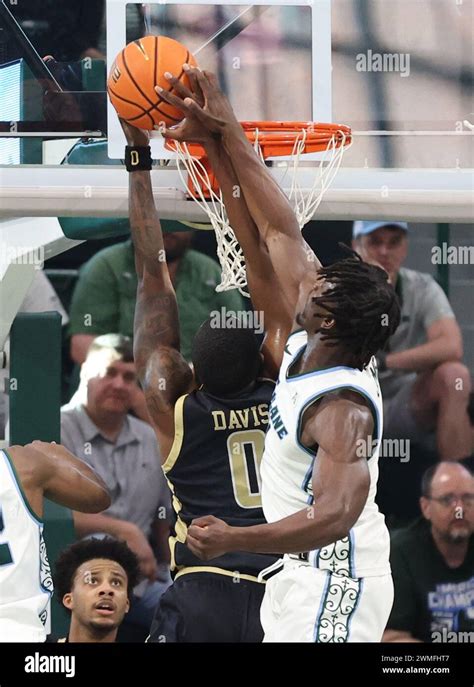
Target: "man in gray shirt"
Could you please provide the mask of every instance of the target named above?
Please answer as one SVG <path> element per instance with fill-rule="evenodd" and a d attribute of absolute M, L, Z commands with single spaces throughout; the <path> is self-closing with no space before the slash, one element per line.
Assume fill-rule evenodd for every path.
<path fill-rule="evenodd" d="M 95 515 L 74 512 L 74 521 L 77 533 L 82 537 L 98 533 L 111 535 L 126 542 L 138 557 L 142 575 L 150 581 L 139 591 L 144 593 L 143 601 L 152 613 L 160 595 L 166 586 L 157 581 L 158 569 L 157 560 L 150 544 L 151 538 L 155 539 L 155 550 L 162 563 L 167 563 L 169 557 L 167 538 L 169 533 L 170 493 L 161 468 L 159 450 L 154 432 L 148 424 L 128 414 L 137 388 L 131 340 L 121 335 L 109 334 L 95 339 L 81 368 L 81 383 L 73 401 L 61 412 L 61 431 L 62 443 L 93 467 L 107 484 L 112 500 L 111 506 L 103 513 Z"/>
<path fill-rule="evenodd" d="M 368 262 L 378 264 L 387 271 L 401 301 L 401 319 L 399 327 L 389 341 L 388 350 L 379 358 L 379 376 L 384 402 L 384 436 L 388 438 L 404 438 L 424 444 L 431 433 L 435 432 L 437 449 L 440 460 L 455 460 L 465 458 L 471 454 L 470 426 L 467 409 L 471 385 L 469 370 L 462 364 L 463 348 L 461 333 L 448 299 L 440 287 L 430 275 L 402 267 L 408 251 L 408 226 L 405 222 L 387 221 L 358 222 L 353 226 L 353 248 Z"/>

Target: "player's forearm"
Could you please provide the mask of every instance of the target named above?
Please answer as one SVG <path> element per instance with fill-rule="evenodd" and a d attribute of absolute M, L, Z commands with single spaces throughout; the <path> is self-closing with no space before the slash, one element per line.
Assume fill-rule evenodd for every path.
<path fill-rule="evenodd" d="M 228 155 L 222 144 L 214 139 L 210 139 L 205 145 L 206 153 L 221 190 L 227 215 L 229 222 L 235 233 L 241 247 L 244 252 L 247 263 L 259 256 L 254 255 L 259 240 L 257 227 L 251 216 L 244 197 L 241 191 L 238 179 Z"/>
<path fill-rule="evenodd" d="M 169 280 L 169 275 L 165 257 L 163 236 L 159 219 L 154 202 L 152 188 L 150 172 L 146 171 L 136 171 L 129 174 L 129 209 L 130 223 L 135 253 L 136 268 L 139 279 L 144 278 L 144 268 L 153 277 L 168 284 Z"/>
<path fill-rule="evenodd" d="M 223 142 L 226 150 L 232 161 L 232 165 L 243 193 L 250 213 L 265 241 L 267 240 L 271 231 L 291 236 L 300 241 L 301 235 L 293 210 L 286 196 L 272 176 L 267 168 L 258 157 L 244 133 L 241 127 L 230 126 L 224 131 Z"/>
<path fill-rule="evenodd" d="M 261 553 L 297 553 L 309 551 L 326 546 L 348 535 L 351 525 L 346 516 L 339 509 L 321 508 L 316 509 L 312 506 L 274 523 L 245 527 L 231 528 L 230 535 L 231 550 L 235 551 L 242 550 Z"/>
<path fill-rule="evenodd" d="M 108 494 L 108 490 L 106 485 L 102 479 L 85 461 L 80 459 L 76 456 L 63 445 L 53 442 L 34 441 L 31 445 L 34 449 L 39 451 L 47 456 L 54 461 L 53 465 L 57 464 L 58 468 L 62 467 L 75 470 L 80 476 L 93 483 L 102 490 Z"/>
<path fill-rule="evenodd" d="M 130 193 L 129 200 L 130 221 L 135 251 L 135 257 L 138 280 L 134 325 L 134 349 L 135 359 L 141 380 L 145 372 L 148 360 L 157 346 L 161 345 L 166 347 L 179 348 L 179 323 L 176 297 L 171 281 L 166 261 L 162 231 L 153 198 L 150 174 L 147 170 L 130 173 L 129 189 Z"/>
<path fill-rule="evenodd" d="M 457 361 L 461 359 L 462 355 L 456 342 L 451 341 L 449 337 L 442 337 L 416 347 L 399 352 L 393 352 L 386 355 L 386 364 L 389 369 L 396 369 L 414 371 L 425 370 L 430 369 L 444 362 L 451 361 Z"/>

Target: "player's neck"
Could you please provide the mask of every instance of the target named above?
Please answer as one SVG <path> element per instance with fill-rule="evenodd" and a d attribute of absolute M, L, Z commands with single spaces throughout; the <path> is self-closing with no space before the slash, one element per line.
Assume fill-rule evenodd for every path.
<path fill-rule="evenodd" d="M 331 346 L 330 343 L 321 339 L 321 335 L 319 332 L 315 334 L 309 334 L 306 348 L 301 358 L 299 368 L 299 372 L 303 372 L 316 369 L 341 366 L 356 367 L 357 362 L 355 356 L 350 352 L 345 350 L 338 346 Z"/>
<path fill-rule="evenodd" d="M 104 631 L 99 631 L 93 628 L 78 623 L 73 616 L 71 620 L 71 624 L 68 636 L 69 643 L 83 642 L 84 643 L 115 643 L 118 629 L 114 628 L 104 634 Z"/>

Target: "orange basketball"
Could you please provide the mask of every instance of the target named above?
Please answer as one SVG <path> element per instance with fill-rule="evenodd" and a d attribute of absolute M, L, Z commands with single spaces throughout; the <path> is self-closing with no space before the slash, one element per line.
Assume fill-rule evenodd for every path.
<path fill-rule="evenodd" d="M 165 102 L 155 90 L 155 86 L 159 85 L 165 90 L 173 91 L 163 74 L 168 71 L 189 87 L 189 80 L 183 69 L 183 64 L 187 63 L 191 66 L 197 66 L 195 58 L 181 43 L 164 36 L 147 36 L 127 45 L 117 56 L 110 70 L 107 86 L 110 99 L 119 116 L 138 128 L 150 130 L 156 125 L 165 125 L 170 126 L 183 120 L 183 113 L 175 107 Z"/>

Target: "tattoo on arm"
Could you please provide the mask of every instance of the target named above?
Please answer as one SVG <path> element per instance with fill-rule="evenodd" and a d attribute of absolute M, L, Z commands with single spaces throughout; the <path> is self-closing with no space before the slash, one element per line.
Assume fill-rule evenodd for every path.
<path fill-rule="evenodd" d="M 130 219 L 138 279 L 137 298 L 134 325 L 134 354 L 138 374 L 143 386 L 149 410 L 153 418 L 154 412 L 168 412 L 176 400 L 191 385 L 192 373 L 187 363 L 180 354 L 180 337 L 177 299 L 169 274 L 165 258 L 163 237 L 157 212 L 154 203 L 150 176 L 149 172 L 132 172 L 130 176 Z"/>

